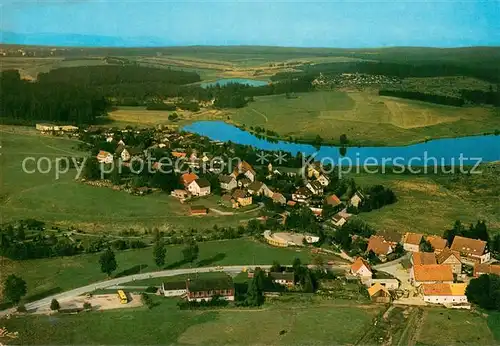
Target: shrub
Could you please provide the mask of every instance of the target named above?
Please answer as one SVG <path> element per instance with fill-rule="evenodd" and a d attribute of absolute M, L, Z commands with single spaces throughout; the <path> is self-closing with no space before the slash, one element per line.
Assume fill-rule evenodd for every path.
<path fill-rule="evenodd" d="M 84 302 L 83 307 L 85 310 L 91 310 L 92 308 L 92 307 L 91 303 L 87 302 Z"/>
<path fill-rule="evenodd" d="M 150 293 L 156 293 L 158 290 L 158 288 L 153 286 L 150 286 L 146 288 L 145 291 L 145 292 Z"/>
<path fill-rule="evenodd" d="M 50 306 L 50 308 L 52 311 L 56 311 L 60 309 L 60 305 L 58 301 L 56 299 L 52 299 Z"/>
<path fill-rule="evenodd" d="M 17 312 L 22 313 L 26 313 L 27 311 L 27 310 L 24 304 L 22 304 L 17 307 Z"/>
<path fill-rule="evenodd" d="M 150 296 L 146 293 L 142 293 L 141 295 L 141 299 L 144 305 L 145 305 L 150 309 L 152 308 L 154 304 Z"/>

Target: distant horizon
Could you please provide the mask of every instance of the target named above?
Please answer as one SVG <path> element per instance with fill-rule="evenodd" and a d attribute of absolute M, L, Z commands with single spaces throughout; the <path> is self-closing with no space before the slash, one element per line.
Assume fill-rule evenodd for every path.
<path fill-rule="evenodd" d="M 4 35 L 13 36 L 25 35 L 48 36 L 68 36 L 84 38 L 92 38 L 109 39 L 119 41 L 126 41 L 126 39 L 115 36 L 76 34 L 70 33 L 66 34 L 46 33 L 25 34 L 9 32 L 3 32 L 0 38 L 0 45 L 10 45 L 25 46 L 59 48 L 88 48 L 92 49 L 107 48 L 131 48 L 164 48 L 215 47 L 252 47 L 275 48 L 315 49 L 339 49 L 343 50 L 352 49 L 356 50 L 371 49 L 413 48 L 444 49 L 482 48 L 500 48 L 500 43 L 489 45 L 462 45 L 452 46 L 410 45 L 362 46 L 343 47 L 341 46 L 300 46 L 278 45 L 252 44 L 240 44 L 236 43 L 232 44 L 178 44 L 174 43 L 169 45 L 156 45 L 152 44 L 142 45 L 123 45 L 113 44 L 109 45 L 81 44 L 63 44 L 35 43 L 37 38 L 26 40 L 29 42 L 22 42 L 14 41 L 10 38 L 4 41 Z M 127 38 L 134 41 L 140 39 L 149 39 L 145 37 Z"/>
<path fill-rule="evenodd" d="M 406 0 L 383 1 L 361 0 L 354 2 L 345 1 L 301 2 L 294 0 L 284 0 L 277 2 L 266 2 L 262 0 L 247 2 L 237 0 L 221 2 L 209 0 L 186 1 L 170 0 L 159 0 L 147 2 L 129 2 L 89 0 L 84 1 L 60 0 L 56 2 L 15 0 L 5 0 L 2 4 L 1 43 L 16 44 L 73 47 L 129 47 L 206 46 L 269 46 L 307 48 L 335 48 L 410 47 L 460 48 L 474 46 L 500 46 L 500 1 L 445 2 L 432 0 L 417 2 Z"/>

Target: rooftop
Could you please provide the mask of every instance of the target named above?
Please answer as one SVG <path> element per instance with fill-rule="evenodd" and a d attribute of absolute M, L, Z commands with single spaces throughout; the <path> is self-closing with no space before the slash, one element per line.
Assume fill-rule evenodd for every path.
<path fill-rule="evenodd" d="M 433 281 L 450 281 L 452 282 L 454 278 L 451 265 L 433 264 L 429 265 L 414 265 L 414 272 L 415 280 L 420 282 Z"/>
<path fill-rule="evenodd" d="M 231 277 L 226 275 L 221 275 L 221 277 L 212 278 L 204 279 L 201 278 L 188 280 L 187 285 L 189 292 L 194 292 L 214 290 L 227 289 L 233 289 L 234 287 L 233 281 Z"/>

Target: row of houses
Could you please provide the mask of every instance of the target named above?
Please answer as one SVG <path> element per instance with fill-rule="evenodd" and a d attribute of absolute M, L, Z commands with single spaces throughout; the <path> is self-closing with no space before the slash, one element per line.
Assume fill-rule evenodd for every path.
<path fill-rule="evenodd" d="M 427 240 L 432 246 L 436 255 L 445 252 L 440 258 L 447 256 L 446 260 L 453 254 L 459 257 L 461 263 L 473 264 L 478 263 L 485 263 L 489 261 L 491 256 L 487 248 L 487 243 L 482 240 L 468 238 L 460 236 L 455 236 L 451 246 L 448 247 L 447 240 L 437 236 L 430 236 L 424 237 L 423 234 L 407 232 L 403 236 L 394 232 L 381 232 L 376 235 L 374 235 L 369 238 L 367 251 L 372 251 L 384 261 L 386 256 L 393 252 L 398 243 L 402 244 L 405 251 L 412 252 L 419 252 L 422 240 Z"/>

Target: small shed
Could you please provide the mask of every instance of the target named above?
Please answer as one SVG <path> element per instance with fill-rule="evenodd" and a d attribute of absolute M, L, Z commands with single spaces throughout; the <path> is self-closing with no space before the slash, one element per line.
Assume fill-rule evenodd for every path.
<path fill-rule="evenodd" d="M 379 283 L 377 283 L 369 288 L 368 287 L 368 292 L 372 301 L 380 303 L 389 303 L 391 299 L 391 297 L 389 291 L 383 286 Z"/>

